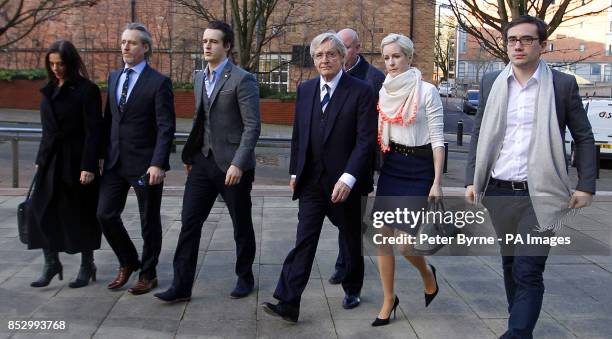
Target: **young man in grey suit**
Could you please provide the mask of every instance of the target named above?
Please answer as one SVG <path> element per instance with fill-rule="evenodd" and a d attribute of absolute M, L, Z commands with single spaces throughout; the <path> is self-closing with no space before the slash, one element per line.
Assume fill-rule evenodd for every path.
<path fill-rule="evenodd" d="M 590 125 L 579 95 L 575 77 L 551 69 L 539 56 L 545 51 L 547 26 L 542 20 L 529 16 L 520 16 L 509 23 L 503 34 L 508 46 L 507 53 L 511 63 L 502 71 L 484 75 L 480 86 L 482 93 L 472 138 L 466 173 L 466 197 L 470 200 L 482 201 L 489 211 L 498 237 L 505 239 L 505 235 L 521 236 L 524 240 L 528 235 L 552 236 L 572 209 L 588 206 L 595 191 L 596 170 L 594 140 Z M 541 309 L 544 294 L 543 273 L 550 246 L 536 246 L 518 243 L 501 244 L 504 279 L 509 313 L 508 328 L 501 338 L 531 338 Z M 578 182 L 574 192 L 570 189 L 564 149 L 564 138 L 566 126 L 572 134 L 576 147 Z"/>
<path fill-rule="evenodd" d="M 256 247 L 251 212 L 251 191 L 254 178 L 255 156 L 254 151 L 260 132 L 259 92 L 257 82 L 253 75 L 234 65 L 227 58 L 233 46 L 233 31 L 229 25 L 220 21 L 211 21 L 203 34 L 204 57 L 208 64 L 204 71 L 196 72 L 194 76 L 194 90 L 196 98 L 196 116 L 193 128 L 183 149 L 182 157 L 188 175 L 183 198 L 182 226 L 174 258 L 174 280 L 168 291 L 154 295 L 159 299 L 169 302 L 189 300 L 195 276 L 198 252 L 202 227 L 219 193 L 225 199 L 233 224 L 237 258 L 235 268 L 238 280 L 230 296 L 234 298 L 243 298 L 250 294 L 254 287 L 254 278 L 252 270 Z"/>

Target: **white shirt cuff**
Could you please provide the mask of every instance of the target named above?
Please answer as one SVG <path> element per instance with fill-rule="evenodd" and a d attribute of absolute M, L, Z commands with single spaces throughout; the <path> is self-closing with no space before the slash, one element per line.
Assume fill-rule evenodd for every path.
<path fill-rule="evenodd" d="M 348 173 L 343 173 L 341 177 L 340 176 L 339 181 L 341 181 L 351 188 L 352 189 L 356 181 L 356 178 L 350 174 Z"/>
<path fill-rule="evenodd" d="M 295 179 L 296 177 L 296 175 L 291 175 L 291 177 L 290 175 L 291 179 Z"/>

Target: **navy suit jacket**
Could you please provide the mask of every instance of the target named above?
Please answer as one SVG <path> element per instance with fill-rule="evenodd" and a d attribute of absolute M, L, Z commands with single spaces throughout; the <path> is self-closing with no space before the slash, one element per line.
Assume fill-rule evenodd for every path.
<path fill-rule="evenodd" d="M 117 103 L 116 90 L 119 78 L 123 69 L 111 72 L 108 79 L 108 96 L 104 116 L 104 140 L 106 149 L 104 169 L 108 170 L 113 168 L 121 157 L 121 174 L 130 177 L 138 177 L 144 174 L 150 166 L 156 166 L 169 171 L 169 157 L 175 131 L 175 115 L 171 80 L 154 69 L 147 65 L 138 78 L 126 103 L 125 112 L 120 112 Z"/>
<path fill-rule="evenodd" d="M 343 73 L 325 112 L 328 116 L 323 137 L 323 148 L 322 163 L 325 173 L 323 181 L 331 193 L 335 184 L 343 173 L 348 173 L 357 179 L 350 194 L 366 194 L 373 178 L 369 174 L 371 170 L 373 150 L 375 146 L 377 117 L 375 107 L 374 94 L 370 84 Z M 307 163 L 307 157 L 309 144 L 312 115 L 315 110 L 313 106 L 313 102 L 320 102 L 320 98 L 314 100 L 314 96 L 320 96 L 319 86 L 320 76 L 300 84 L 297 93 L 291 150 L 290 167 L 290 175 L 296 175 L 296 187 L 294 192 L 293 199 L 299 198 L 302 187 L 301 176 Z"/>

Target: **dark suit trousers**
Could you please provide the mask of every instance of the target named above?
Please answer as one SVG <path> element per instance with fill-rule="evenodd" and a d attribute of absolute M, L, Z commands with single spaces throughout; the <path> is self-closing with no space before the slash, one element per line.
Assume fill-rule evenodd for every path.
<path fill-rule="evenodd" d="M 543 300 L 544 291 L 543 274 L 547 257 L 550 247 L 520 244 L 502 246 L 502 261 L 504 280 L 509 312 L 508 329 L 503 338 L 533 338 L 532 333 L 538 320 Z M 551 235 L 546 233 L 536 233 L 532 227 L 538 223 L 530 200 L 528 191 L 513 191 L 512 189 L 500 188 L 490 184 L 486 191 L 486 196 L 483 202 L 489 211 L 498 237 L 504 238 L 506 233 L 520 234 L 524 242 L 528 233 L 536 236 Z"/>
<path fill-rule="evenodd" d="M 160 212 L 163 189 L 163 184 L 152 186 L 147 185 L 143 186 L 138 185 L 137 179 L 126 178 L 115 168 L 104 172 L 101 180 L 100 193 L 97 216 L 106 239 L 117 256 L 121 267 L 132 266 L 141 267 L 141 276 L 150 279 L 156 277 L 156 268 L 162 244 L 162 230 Z M 142 253 L 142 265 L 139 261 L 138 253 L 121 219 L 121 214 L 124 209 L 128 193 L 130 187 L 133 187 L 138 201 L 142 236 L 144 242 Z"/>
<path fill-rule="evenodd" d="M 274 295 L 281 303 L 299 307 L 301 296 L 308 282 L 315 257 L 318 243 L 324 219 L 326 215 L 339 228 L 341 241 L 346 250 L 345 278 L 342 285 L 346 294 L 359 294 L 363 284 L 364 264 L 361 247 L 360 200 L 359 194 L 351 194 L 345 203 L 331 204 L 331 192 L 323 188 L 320 183 L 311 181 L 304 184 L 302 192 L 299 198 L 299 206 L 296 242 L 295 246 L 289 253 L 284 262 L 281 274 Z"/>
<path fill-rule="evenodd" d="M 174 276 L 173 287 L 179 291 L 190 294 L 195 277 L 200 240 L 203 224 L 207 218 L 213 206 L 217 196 L 221 194 L 227 206 L 233 224 L 237 258 L 234 272 L 238 275 L 238 283 L 246 287 L 251 287 L 255 284 L 252 269 L 256 248 L 251 211 L 251 191 L 254 178 L 254 170 L 245 171 L 239 183 L 231 186 L 225 186 L 225 174 L 217 165 L 212 154 L 206 158 L 201 152 L 197 152 L 185 186 L 182 213 L 182 226 L 174 258 Z"/>

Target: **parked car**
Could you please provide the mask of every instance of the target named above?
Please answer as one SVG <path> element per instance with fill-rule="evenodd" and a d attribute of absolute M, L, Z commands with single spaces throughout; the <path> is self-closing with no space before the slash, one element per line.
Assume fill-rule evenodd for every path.
<path fill-rule="evenodd" d="M 476 114 L 477 108 L 478 110 L 479 100 L 479 90 L 468 90 L 466 94 L 464 95 L 463 100 L 463 112 L 467 114 Z"/>
<path fill-rule="evenodd" d="M 449 84 L 447 83 L 440 83 L 439 88 L 438 87 L 440 96 L 449 97 L 457 96 L 456 95 L 456 89 Z"/>
<path fill-rule="evenodd" d="M 600 157 L 603 159 L 612 159 L 612 99 L 606 99 L 592 98 L 583 101 L 588 118 L 591 125 L 596 145 L 599 145 L 600 149 Z M 574 144 L 569 130 L 566 129 L 565 138 L 566 147 L 565 148 L 571 164 L 574 165 L 575 156 L 574 151 Z"/>

